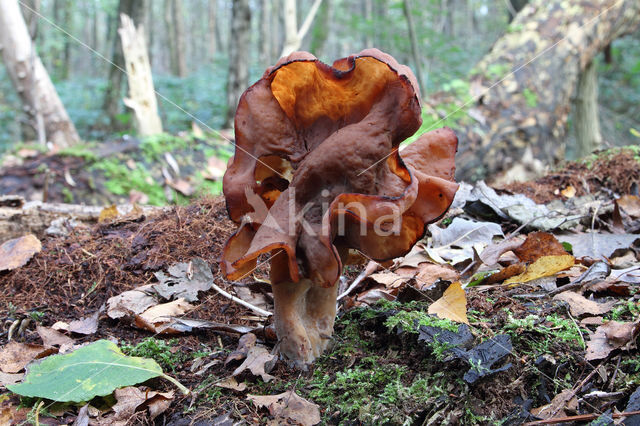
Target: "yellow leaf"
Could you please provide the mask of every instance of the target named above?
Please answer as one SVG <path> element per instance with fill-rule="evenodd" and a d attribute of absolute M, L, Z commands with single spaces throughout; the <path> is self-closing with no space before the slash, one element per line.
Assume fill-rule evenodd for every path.
<path fill-rule="evenodd" d="M 447 288 L 442 297 L 430 305 L 428 309 L 428 313 L 437 315 L 440 318 L 462 323 L 469 324 L 466 312 L 466 296 L 464 291 L 461 286 L 460 282 L 454 282 Z"/>
<path fill-rule="evenodd" d="M 553 256 L 544 256 L 539 258 L 535 262 L 528 266 L 524 273 L 510 278 L 504 282 L 504 284 L 523 283 L 531 281 L 540 278 L 554 275 L 556 273 L 569 268 L 574 265 L 575 261 L 574 257 L 570 255 L 555 255 Z"/>

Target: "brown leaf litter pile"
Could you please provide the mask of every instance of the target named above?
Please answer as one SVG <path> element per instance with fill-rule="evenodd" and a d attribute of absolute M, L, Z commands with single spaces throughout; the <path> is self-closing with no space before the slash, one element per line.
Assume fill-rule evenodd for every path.
<path fill-rule="evenodd" d="M 0 286 L 4 290 L 0 296 L 0 305 L 5 308 L 13 306 L 25 311 L 38 310 L 50 314 L 55 320 L 74 319 L 93 313 L 111 297 L 124 291 L 155 280 L 153 272 L 166 268 L 175 262 L 188 261 L 195 257 L 203 258 L 211 267 L 216 283 L 224 283 L 218 272 L 218 260 L 223 245 L 234 228 L 227 216 L 222 198 L 202 199 L 191 206 L 177 207 L 147 220 L 141 217 L 130 221 L 110 221 L 91 228 L 76 228 L 69 236 L 43 239 L 43 249 L 26 266 L 7 272 L 0 272 Z M 245 310 L 236 304 L 232 304 L 213 293 L 201 307 L 207 320 L 226 321 L 235 310 Z"/>
<path fill-rule="evenodd" d="M 539 203 L 547 203 L 561 196 L 568 198 L 596 193 L 603 190 L 608 193 L 629 194 L 637 193 L 637 186 L 640 181 L 640 162 L 635 156 L 633 151 L 626 149 L 622 149 L 599 155 L 590 165 L 586 162 L 570 162 L 563 167 L 533 181 L 505 184 L 504 189 L 517 193 L 521 193 Z"/>

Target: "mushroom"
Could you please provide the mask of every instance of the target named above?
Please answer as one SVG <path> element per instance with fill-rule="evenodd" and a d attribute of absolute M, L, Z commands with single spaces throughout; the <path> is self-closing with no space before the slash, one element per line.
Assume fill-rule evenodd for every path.
<path fill-rule="evenodd" d="M 337 283 L 351 248 L 373 259 L 382 261 L 405 255 L 425 233 L 426 225 L 441 218 L 450 206 L 458 186 L 454 180 L 454 158 L 458 141 L 452 130 L 445 128 L 426 133 L 400 152 L 399 144 L 417 131 L 421 124 L 420 97 L 415 77 L 409 68 L 377 49 L 369 49 L 336 61 L 329 67 L 307 52 L 295 52 L 267 70 L 261 79 L 245 91 L 240 99 L 235 118 L 236 149 L 222 182 L 229 215 L 240 226 L 225 245 L 221 262 L 223 274 L 230 280 L 242 279 L 254 270 L 261 255 L 269 255 L 271 280 L 275 307 L 274 320 L 281 355 L 293 365 L 303 369 L 325 350 L 331 338 L 336 313 Z"/>

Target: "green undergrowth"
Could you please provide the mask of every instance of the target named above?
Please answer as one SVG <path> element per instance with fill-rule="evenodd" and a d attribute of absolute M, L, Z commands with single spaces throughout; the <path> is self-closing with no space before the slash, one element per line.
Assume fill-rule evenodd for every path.
<path fill-rule="evenodd" d="M 141 357 L 154 359 L 165 371 L 170 371 L 175 372 L 186 361 L 205 356 L 211 353 L 210 349 L 203 345 L 199 350 L 188 353 L 181 348 L 179 339 L 175 338 L 165 340 L 153 337 L 147 337 L 137 344 L 133 345 L 127 344 L 122 344 L 121 348 L 124 354 L 131 356 Z"/>

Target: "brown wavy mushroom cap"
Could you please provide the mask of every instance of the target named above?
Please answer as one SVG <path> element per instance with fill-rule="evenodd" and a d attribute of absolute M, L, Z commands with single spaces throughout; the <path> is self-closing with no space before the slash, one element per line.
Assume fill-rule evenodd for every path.
<path fill-rule="evenodd" d="M 347 249 L 357 249 L 374 260 L 383 260 L 405 255 L 424 234 L 427 224 L 440 218 L 450 206 L 457 188 L 454 178 L 454 158 L 458 141 L 452 130 L 445 128 L 426 133 L 399 153 L 399 144 L 418 130 L 421 124 L 420 96 L 413 72 L 390 56 L 376 49 L 369 49 L 339 60 L 329 67 L 307 52 L 297 52 L 281 60 L 241 96 L 235 118 L 236 149 L 224 178 L 223 185 L 229 216 L 241 226 L 226 244 L 222 259 L 223 273 L 230 279 L 241 279 L 254 269 L 259 255 L 272 252 L 272 283 L 283 281 L 297 282 L 306 277 L 315 285 L 330 287 L 338 281 Z"/>

